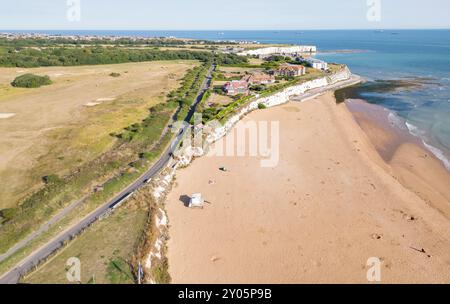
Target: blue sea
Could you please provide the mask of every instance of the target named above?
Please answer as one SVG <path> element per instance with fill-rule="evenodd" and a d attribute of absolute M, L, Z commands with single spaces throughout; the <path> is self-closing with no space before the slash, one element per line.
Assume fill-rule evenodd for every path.
<path fill-rule="evenodd" d="M 361 94 L 366 101 L 379 105 L 391 111 L 397 116 L 413 135 L 419 137 L 424 143 L 446 166 L 450 171 L 450 30 L 385 30 L 381 31 L 367 30 L 331 30 L 303 31 L 296 31 L 43 31 L 50 34 L 109 35 L 122 35 L 131 36 L 192 38 L 210 40 L 222 40 L 257 41 L 261 43 L 306 44 L 317 45 L 319 50 L 318 58 L 331 62 L 335 62 L 347 64 L 353 72 L 362 76 L 371 81 L 383 80 L 387 81 L 396 80 L 422 80 L 422 85 L 410 88 L 376 92 L 370 91 Z"/>

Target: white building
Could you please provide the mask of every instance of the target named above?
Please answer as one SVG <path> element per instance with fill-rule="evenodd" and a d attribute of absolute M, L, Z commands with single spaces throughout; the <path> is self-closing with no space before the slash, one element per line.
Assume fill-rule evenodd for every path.
<path fill-rule="evenodd" d="M 298 46 L 284 47 L 270 47 L 253 50 L 244 51 L 239 53 L 238 54 L 238 55 L 245 56 L 264 56 L 276 54 L 285 54 L 308 53 L 313 53 L 317 52 L 317 47 L 315 46 L 299 45 Z"/>
<path fill-rule="evenodd" d="M 313 58 L 309 58 L 305 60 L 308 63 L 312 66 L 312 68 L 320 70 L 328 70 L 328 63 L 324 61 L 317 59 Z"/>

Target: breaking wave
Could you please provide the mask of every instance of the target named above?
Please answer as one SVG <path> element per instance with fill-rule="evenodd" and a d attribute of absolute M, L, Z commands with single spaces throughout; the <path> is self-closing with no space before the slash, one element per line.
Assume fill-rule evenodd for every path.
<path fill-rule="evenodd" d="M 425 134 L 425 132 L 420 130 L 419 128 L 412 124 L 408 122 L 405 122 L 405 124 L 407 127 L 411 135 L 418 137 L 422 139 L 422 138 Z"/>
<path fill-rule="evenodd" d="M 450 171 L 450 161 L 446 156 L 443 151 L 438 148 L 427 143 L 424 139 L 425 132 L 422 131 L 417 127 L 410 123 L 407 122 L 405 123 L 409 131 L 412 135 L 417 137 L 420 138 L 424 146 L 436 157 L 442 162 L 447 170 Z"/>
<path fill-rule="evenodd" d="M 405 130 L 406 128 L 404 120 L 403 120 L 398 116 L 392 112 L 389 112 L 388 116 L 388 120 L 390 124 L 400 129 Z"/>
<path fill-rule="evenodd" d="M 428 144 L 424 141 L 422 141 L 425 146 L 430 151 L 440 160 L 441 160 L 448 171 L 450 171 L 450 163 L 449 159 L 445 156 L 443 151 L 433 146 Z"/>

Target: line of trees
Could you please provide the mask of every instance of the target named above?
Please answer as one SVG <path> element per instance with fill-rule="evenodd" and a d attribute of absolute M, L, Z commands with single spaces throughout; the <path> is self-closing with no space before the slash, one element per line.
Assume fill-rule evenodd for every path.
<path fill-rule="evenodd" d="M 168 99 L 166 102 L 160 103 L 152 107 L 150 110 L 149 116 L 140 123 L 136 123 L 126 128 L 118 137 L 126 142 L 137 141 L 148 138 L 150 134 L 155 133 L 155 126 L 162 122 L 162 126 L 166 125 L 169 121 L 174 110 L 178 108 L 177 119 L 181 120 L 185 118 L 190 107 L 194 102 L 204 80 L 210 65 L 205 64 L 189 70 L 183 79 L 180 87 L 176 90 L 168 94 Z"/>
<path fill-rule="evenodd" d="M 7 67 L 19 67 L 28 68 L 46 66 L 69 66 L 110 64 L 134 62 L 154 61 L 161 60 L 198 60 L 204 62 L 215 60 L 217 64 L 225 65 L 236 64 L 243 64 L 247 63 L 247 58 L 231 54 L 215 54 L 208 52 L 179 50 L 173 51 L 153 49 L 133 49 L 117 47 L 98 47 L 68 48 L 61 47 L 57 48 L 45 48 L 41 49 L 29 48 L 24 48 L 19 50 L 11 48 L 4 49 L 0 51 L 0 66 Z"/>
<path fill-rule="evenodd" d="M 36 47 L 43 46 L 41 47 L 68 45 L 74 46 L 89 45 L 95 45 L 99 46 L 104 45 L 121 46 L 119 45 L 130 46 L 152 46 L 156 47 L 173 46 L 197 46 L 210 45 L 214 46 L 221 45 L 230 45 L 237 44 L 236 42 L 218 41 L 194 40 L 192 41 L 159 37 L 161 38 L 138 38 L 134 39 L 130 38 L 125 38 L 114 39 L 106 37 L 107 38 L 85 39 L 81 38 L 77 39 L 61 37 L 59 38 L 30 38 L 12 39 L 0 38 L 0 46 L 11 47 L 15 48 L 20 47 Z"/>

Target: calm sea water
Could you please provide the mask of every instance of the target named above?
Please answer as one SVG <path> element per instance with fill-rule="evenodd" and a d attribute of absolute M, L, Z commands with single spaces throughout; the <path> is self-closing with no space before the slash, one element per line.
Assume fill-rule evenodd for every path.
<path fill-rule="evenodd" d="M 56 31 L 44 31 L 48 33 L 71 34 L 122 35 L 156 37 L 154 36 L 173 36 L 181 38 L 191 38 L 213 40 L 243 40 L 258 41 L 262 43 L 305 44 L 317 45 L 321 52 L 317 57 L 330 62 L 346 63 L 352 71 L 372 81 L 381 80 L 389 80 L 426 78 L 425 84 L 418 87 L 388 91 L 362 93 L 363 98 L 369 102 L 383 106 L 399 117 L 401 122 L 400 127 L 407 127 L 413 135 L 420 137 L 428 148 L 445 163 L 450 171 L 450 30 L 391 30 L 377 31 L 365 30 L 343 31 L 336 31 Z"/>

